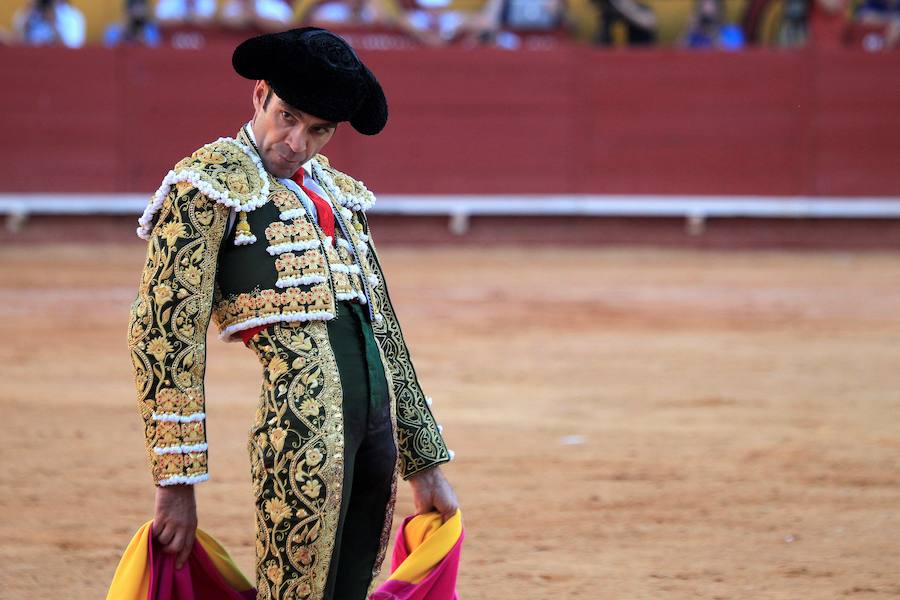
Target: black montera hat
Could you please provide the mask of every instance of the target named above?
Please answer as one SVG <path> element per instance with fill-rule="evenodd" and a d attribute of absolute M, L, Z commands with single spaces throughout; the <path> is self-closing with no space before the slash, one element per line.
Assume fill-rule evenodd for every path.
<path fill-rule="evenodd" d="M 286 102 L 299 110 L 329 121 L 349 121 L 353 128 L 363 134 L 374 135 L 380 132 L 386 124 L 388 115 L 386 98 L 374 74 L 364 65 L 350 45 L 340 37 L 322 28 L 308 27 L 258 36 L 242 42 L 234 51 L 232 65 L 238 74 L 249 79 L 268 81 L 277 95 Z"/>

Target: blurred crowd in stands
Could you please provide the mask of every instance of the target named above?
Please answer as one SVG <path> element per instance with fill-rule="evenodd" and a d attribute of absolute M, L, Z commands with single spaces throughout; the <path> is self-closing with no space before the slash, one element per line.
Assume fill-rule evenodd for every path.
<path fill-rule="evenodd" d="M 103 24 L 102 36 L 89 40 L 84 9 L 86 0 L 23 0 L 0 42 L 39 46 L 60 45 L 75 48 L 93 40 L 109 46 L 124 44 L 155 46 L 167 44 L 186 48 L 202 46 L 208 38 L 284 29 L 304 25 L 323 26 L 351 36 L 367 36 L 368 47 L 394 47 L 460 45 L 488 45 L 511 49 L 549 47 L 572 38 L 605 46 L 676 46 L 695 49 L 737 50 L 749 45 L 772 45 L 782 47 L 860 47 L 873 51 L 897 48 L 900 41 L 900 0 L 107 0 L 119 4 L 121 20 Z"/>

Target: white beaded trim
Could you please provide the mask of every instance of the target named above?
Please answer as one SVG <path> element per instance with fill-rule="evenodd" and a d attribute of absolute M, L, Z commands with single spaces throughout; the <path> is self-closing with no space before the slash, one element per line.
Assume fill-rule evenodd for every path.
<path fill-rule="evenodd" d="M 344 194 L 338 187 L 329 173 L 324 169 L 315 157 L 310 163 L 314 175 L 316 179 L 329 193 L 335 201 L 342 206 L 357 211 L 365 211 L 371 208 L 375 202 L 375 196 L 364 186 L 362 181 L 357 181 L 363 190 L 362 197 L 354 195 Z"/>
<path fill-rule="evenodd" d="M 453 450 L 449 449 L 448 450 L 449 460 L 451 461 L 455 459 L 456 454 Z"/>
<path fill-rule="evenodd" d="M 284 221 L 305 216 L 307 215 L 305 208 L 294 208 L 286 211 L 280 212 L 279 216 L 280 220 Z"/>
<path fill-rule="evenodd" d="M 355 264 L 351 265 L 337 264 L 333 264 L 329 263 L 329 266 L 332 271 L 345 273 L 360 274 L 361 272 L 360 267 Z"/>
<path fill-rule="evenodd" d="M 154 451 L 157 455 L 168 454 L 185 454 L 193 452 L 207 451 L 208 447 L 207 443 L 199 443 L 201 444 L 185 445 L 180 445 L 165 447 L 155 447 Z"/>
<path fill-rule="evenodd" d="M 254 162 L 260 178 L 263 183 L 262 188 L 257 195 L 252 196 L 248 202 L 242 204 L 231 196 L 228 191 L 221 192 L 217 191 L 208 183 L 202 180 L 197 172 L 191 170 L 169 171 L 165 177 L 138 221 L 137 235 L 143 239 L 148 240 L 152 229 L 153 218 L 162 205 L 171 187 L 175 184 L 181 182 L 188 182 L 195 186 L 202 194 L 223 205 L 242 211 L 251 211 L 268 202 L 269 186 L 268 176 L 260 159 L 252 149 L 232 138 L 223 137 L 202 147 L 207 148 L 219 143 L 230 143 L 236 146 Z"/>
<path fill-rule="evenodd" d="M 426 403 L 429 407 L 432 406 L 433 401 L 431 397 L 429 396 L 427 396 L 425 397 Z"/>
<path fill-rule="evenodd" d="M 252 234 L 248 235 L 236 234 L 234 241 L 234 246 L 249 245 L 255 243 L 257 240 L 256 236 Z"/>
<path fill-rule="evenodd" d="M 309 312 L 299 313 L 295 312 L 269 315 L 265 317 L 254 317 L 238 323 L 233 324 L 225 328 L 219 335 L 220 339 L 229 342 L 237 341 L 237 338 L 231 338 L 237 332 L 263 325 L 267 325 L 279 322 L 301 322 L 319 320 L 329 320 L 334 319 L 334 314 L 329 311 L 313 311 Z"/>
<path fill-rule="evenodd" d="M 281 277 L 276 282 L 276 287 L 283 288 L 291 287 L 301 285 L 308 285 L 321 283 L 325 283 L 328 281 L 326 277 L 321 275 L 305 275 L 300 277 Z"/>
<path fill-rule="evenodd" d="M 380 282 L 379 278 L 374 273 L 370 273 L 367 278 L 368 282 L 371 287 L 376 287 Z"/>
<path fill-rule="evenodd" d="M 209 475 L 205 473 L 203 474 L 188 476 L 178 475 L 159 481 L 157 485 L 166 486 L 180 484 L 186 484 L 190 485 L 208 480 Z"/>
<path fill-rule="evenodd" d="M 356 291 L 350 292 L 344 292 L 336 294 L 337 300 L 346 301 L 350 301 L 357 300 L 363 305 L 367 304 L 367 300 L 364 294 Z"/>
<path fill-rule="evenodd" d="M 190 415 L 180 415 L 172 413 L 154 413 L 152 415 L 152 420 L 185 423 L 200 421 L 205 419 L 205 412 L 200 412 L 194 413 Z"/>
<path fill-rule="evenodd" d="M 296 242 L 286 242 L 275 245 L 268 246 L 266 250 L 272 256 L 286 252 L 301 251 L 320 247 L 320 244 L 318 240 L 306 240 L 308 241 Z"/>

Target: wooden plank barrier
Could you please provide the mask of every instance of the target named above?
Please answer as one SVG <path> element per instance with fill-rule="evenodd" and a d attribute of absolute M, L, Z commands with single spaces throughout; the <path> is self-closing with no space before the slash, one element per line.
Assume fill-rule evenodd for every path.
<path fill-rule="evenodd" d="M 740 53 L 689 52 L 669 50 L 605 51 L 575 45 L 544 51 L 507 52 L 496 50 L 426 49 L 364 52 L 365 59 L 382 80 L 390 103 L 391 120 L 384 134 L 369 139 L 342 125 L 327 152 L 336 166 L 359 177 L 378 192 L 392 194 L 598 194 L 817 196 L 900 197 L 900 55 L 848 51 L 832 52 L 752 50 Z M 0 113 L 6 140 L 0 148 L 0 192 L 150 193 L 173 163 L 205 141 L 232 135 L 251 114 L 250 83 L 231 72 L 230 49 L 212 46 L 201 51 L 135 48 L 70 50 L 0 47 L 0 77 L 4 83 Z"/>

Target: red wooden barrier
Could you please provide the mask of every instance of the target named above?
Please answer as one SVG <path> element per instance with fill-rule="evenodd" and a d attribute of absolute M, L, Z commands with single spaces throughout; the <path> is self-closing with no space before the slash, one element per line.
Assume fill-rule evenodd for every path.
<path fill-rule="evenodd" d="M 747 51 L 737 54 L 670 51 L 611 52 L 573 46 L 550 51 L 428 50 L 369 51 L 363 56 L 384 83 L 392 115 L 385 133 L 370 139 L 343 125 L 326 152 L 337 166 L 363 179 L 375 191 L 387 193 L 593 193 L 821 195 L 900 195 L 900 54 Z M 0 47 L 0 113 L 6 140 L 0 151 L 0 192 L 151 192 L 174 162 L 207 140 L 232 135 L 250 115 L 250 83 L 231 72 L 229 49 L 213 47 L 200 51 L 165 49 L 41 49 Z"/>

